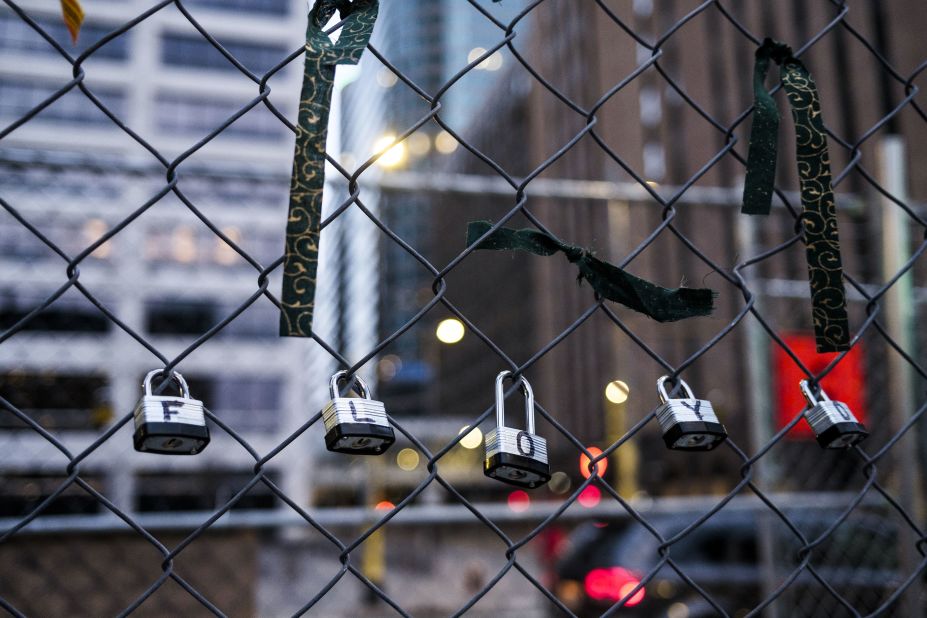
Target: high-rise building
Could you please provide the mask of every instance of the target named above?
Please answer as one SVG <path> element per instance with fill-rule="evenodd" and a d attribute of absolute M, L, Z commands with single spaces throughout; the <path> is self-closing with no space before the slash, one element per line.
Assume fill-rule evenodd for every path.
<path fill-rule="evenodd" d="M 183 6 L 251 75 L 245 74 L 211 44 L 175 5 L 168 5 L 101 45 L 81 63 L 83 86 L 115 117 L 111 119 L 75 86 L 20 126 L 16 122 L 73 79 L 71 64 L 23 18 L 6 7 L 0 8 L 0 124 L 7 128 L 0 142 L 0 196 L 71 259 L 123 220 L 131 223 L 79 262 L 77 282 L 0 347 L 0 393 L 77 453 L 92 445 L 104 429 L 134 409 L 144 374 L 191 348 L 176 368 L 189 380 L 192 395 L 263 454 L 317 413 L 328 398 L 328 378 L 337 367 L 328 353 L 312 341 L 277 337 L 278 310 L 261 296 L 201 346 L 200 338 L 247 302 L 258 289 L 258 271 L 206 226 L 213 225 L 264 267 L 282 255 L 294 134 L 260 101 L 216 136 L 212 134 L 257 96 L 260 77 L 305 43 L 305 3 L 295 0 L 191 0 Z M 195 458 L 177 458 L 134 453 L 131 420 L 82 462 L 82 471 L 125 511 L 209 510 L 223 503 L 252 476 L 253 457 L 213 424 L 211 445 Z M 376 262 L 369 260 L 370 246 L 345 233 L 344 221 L 323 232 L 315 331 L 341 353 L 356 359 L 374 346 L 376 310 L 358 311 L 357 286 L 374 289 Z M 0 330 L 11 328 L 68 281 L 67 263 L 7 211 L 0 212 Z M 51 444 L 5 410 L 0 416 L 3 516 L 22 515 L 64 480 L 64 463 Z M 151 7 L 143 2 L 90 2 L 77 47 L 71 44 L 55 2 L 28 7 L 28 16 L 75 58 Z M 308 504 L 312 495 L 311 459 L 325 450 L 318 426 L 268 464 L 267 470 L 297 503 Z M 269 77 L 270 102 L 293 122 L 302 75 L 301 57 Z M 259 484 L 238 507 L 269 508 L 276 502 Z M 103 507 L 76 494 L 62 510 Z M 114 119 L 145 140 L 156 153 L 118 127 Z M 271 277 L 269 289 L 278 296 L 279 274 Z M 333 188 L 324 206 L 329 213 L 338 191 Z M 93 305 L 102 307 L 126 327 L 122 328 Z"/>

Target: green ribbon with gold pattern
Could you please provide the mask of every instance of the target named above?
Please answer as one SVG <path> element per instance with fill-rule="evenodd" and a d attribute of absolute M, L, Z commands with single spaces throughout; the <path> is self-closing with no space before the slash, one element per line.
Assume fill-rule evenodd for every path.
<path fill-rule="evenodd" d="M 712 312 L 715 293 L 709 289 L 683 288 L 667 289 L 630 274 L 615 266 L 594 257 L 589 250 L 565 243 L 544 232 L 530 229 L 517 230 L 509 228 L 500 228 L 476 245 L 475 249 L 494 250 L 520 250 L 542 256 L 548 256 L 561 252 L 579 268 L 578 281 L 586 280 L 595 291 L 602 297 L 622 304 L 661 322 L 675 321 L 691 317 L 708 315 Z M 492 225 L 489 221 L 469 222 L 467 245 L 472 245 L 491 229 Z"/>
<path fill-rule="evenodd" d="M 378 13 L 378 0 L 317 0 L 309 14 L 306 41 L 305 69 L 299 107 L 294 162 L 291 182 L 281 302 L 280 336 L 310 336 L 313 316 L 318 260 L 327 132 L 336 64 L 357 64 L 371 36 Z M 323 30 L 337 9 L 343 22 L 338 40 L 334 43 Z"/>
<path fill-rule="evenodd" d="M 796 134 L 796 152 L 803 212 L 802 221 L 813 309 L 812 314 L 817 351 L 823 353 L 849 349 L 850 337 L 836 214 L 836 206 L 832 184 L 826 135 L 816 86 L 809 72 L 788 46 L 767 38 L 756 51 L 753 84 L 755 98 L 743 198 L 742 213 L 767 215 L 770 211 L 776 167 L 779 114 L 776 104 L 764 85 L 771 59 L 780 66 L 780 77 L 792 111 Z"/>

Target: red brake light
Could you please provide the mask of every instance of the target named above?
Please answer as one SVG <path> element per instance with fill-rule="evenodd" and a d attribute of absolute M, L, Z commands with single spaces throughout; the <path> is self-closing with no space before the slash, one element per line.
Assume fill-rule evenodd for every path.
<path fill-rule="evenodd" d="M 619 567 L 593 569 L 586 575 L 584 585 L 587 594 L 591 599 L 618 602 L 640 584 L 640 579 L 634 572 Z M 645 590 L 643 586 L 625 603 L 625 607 L 631 607 L 640 603 L 645 595 Z"/>

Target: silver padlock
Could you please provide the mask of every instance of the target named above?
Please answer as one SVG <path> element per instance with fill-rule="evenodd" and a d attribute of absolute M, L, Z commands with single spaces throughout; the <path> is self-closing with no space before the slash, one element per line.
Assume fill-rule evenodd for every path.
<path fill-rule="evenodd" d="M 155 376 L 163 374 L 163 370 L 153 370 L 147 374 L 143 382 L 144 394 L 134 410 L 134 447 L 139 452 L 179 455 L 189 455 L 196 454 L 203 450 L 210 441 L 208 429 L 206 425 L 203 402 L 190 397 L 188 385 L 180 373 L 172 372 L 170 379 L 176 382 L 180 388 L 181 396 L 155 396 L 151 394 L 151 381 Z"/>
<path fill-rule="evenodd" d="M 534 396 L 530 385 L 522 375 L 519 379 L 520 385 L 525 397 L 526 427 L 522 430 L 505 426 L 504 409 L 504 380 L 511 375 L 511 371 L 503 371 L 497 377 L 495 383 L 496 427 L 485 436 L 485 448 L 484 474 L 489 477 L 518 486 L 534 488 L 550 480 L 550 473 L 546 440 L 535 434 L 534 413 Z"/>
<path fill-rule="evenodd" d="M 850 447 L 861 442 L 869 435 L 867 430 L 856 418 L 845 403 L 837 401 L 832 401 L 823 389 L 819 387 L 820 400 L 813 394 L 806 380 L 801 380 L 800 387 L 802 392 L 810 407 L 804 413 L 804 417 L 811 427 L 816 437 L 818 444 L 823 448 L 833 449 Z"/>
<path fill-rule="evenodd" d="M 347 371 L 339 371 L 333 375 L 330 381 L 331 400 L 324 408 L 322 414 L 326 431 L 325 440 L 329 451 L 362 455 L 379 455 L 386 451 L 395 441 L 395 435 L 387 417 L 384 404 L 369 398 L 369 391 L 364 381 L 356 375 L 353 379 L 357 386 L 360 398 L 339 397 L 338 383 L 349 377 Z"/>
<path fill-rule="evenodd" d="M 680 387 L 685 391 L 687 397 L 680 399 L 670 399 L 666 391 L 665 383 L 669 380 L 669 376 L 663 376 L 657 380 L 657 388 L 661 403 L 655 414 L 661 426 L 664 442 L 668 448 L 678 450 L 712 450 L 727 438 L 727 432 L 716 416 L 710 401 L 696 399 L 687 383 L 678 377 Z"/>

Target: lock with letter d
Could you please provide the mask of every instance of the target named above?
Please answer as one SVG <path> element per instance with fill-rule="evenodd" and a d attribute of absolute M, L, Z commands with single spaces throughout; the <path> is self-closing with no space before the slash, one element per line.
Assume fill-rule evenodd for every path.
<path fill-rule="evenodd" d="M 821 448 L 837 449 L 849 447 L 859 443 L 868 436 L 868 432 L 843 402 L 833 401 L 829 398 L 823 389 L 819 387 L 820 399 L 816 398 L 812 392 L 806 380 L 801 380 L 800 385 L 802 392 L 810 407 L 804 413 L 804 417 L 811 427 Z"/>
<path fill-rule="evenodd" d="M 347 371 L 339 371 L 333 375 L 330 381 L 331 400 L 322 411 L 323 420 L 326 430 L 325 441 L 329 451 L 361 455 L 379 455 L 386 451 L 395 441 L 395 435 L 387 417 L 384 404 L 369 398 L 369 392 L 365 383 L 359 376 L 354 376 L 353 380 L 357 386 L 361 398 L 339 397 L 338 383 L 349 377 Z"/>
<path fill-rule="evenodd" d="M 547 482 L 550 478 L 546 439 L 535 434 L 534 413 L 534 396 L 530 385 L 524 377 L 519 377 L 520 385 L 525 397 L 526 428 L 522 430 L 505 426 L 503 381 L 511 375 L 511 371 L 503 371 L 497 377 L 495 383 L 496 427 L 489 432 L 485 439 L 485 451 L 484 474 L 500 481 L 523 487 L 533 488 Z"/>
<path fill-rule="evenodd" d="M 668 396 L 665 385 L 670 376 L 663 376 L 657 380 L 657 389 L 662 405 L 655 411 L 663 433 L 663 440 L 668 448 L 678 450 L 711 450 L 723 442 L 727 437 L 726 430 L 715 415 L 711 401 L 696 399 L 686 382 L 677 377 L 679 384 L 687 396 L 683 399 L 673 399 Z"/>
<path fill-rule="evenodd" d="M 153 370 L 147 374 L 143 382 L 144 394 L 134 410 L 134 447 L 139 452 L 179 455 L 189 455 L 196 454 L 203 450 L 210 440 L 208 429 L 205 422 L 204 407 L 202 401 L 191 399 L 188 386 L 181 374 L 172 371 L 170 378 L 180 386 L 181 396 L 155 396 L 151 394 L 151 382 L 154 377 L 163 373 L 162 370 Z"/>

